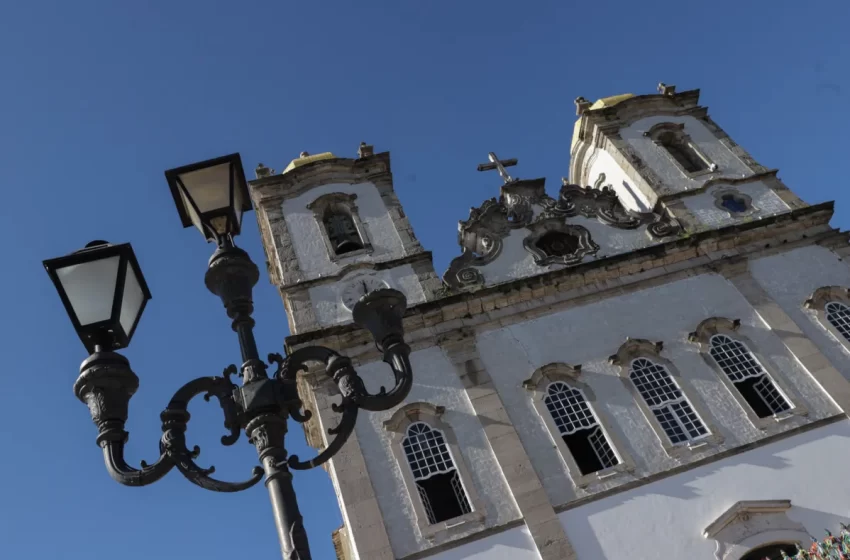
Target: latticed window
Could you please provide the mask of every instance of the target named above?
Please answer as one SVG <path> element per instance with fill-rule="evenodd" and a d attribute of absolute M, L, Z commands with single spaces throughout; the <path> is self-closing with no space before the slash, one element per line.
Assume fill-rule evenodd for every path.
<path fill-rule="evenodd" d="M 762 366 L 748 349 L 745 344 L 726 335 L 719 334 L 711 337 L 710 342 L 710 355 L 727 376 L 754 411 L 758 417 L 762 418 L 777 414 L 791 409 L 791 405 L 778 389 Z"/>
<path fill-rule="evenodd" d="M 544 402 L 556 425 L 562 438 L 583 475 L 588 474 L 617 465 L 619 461 L 581 391 L 559 381 L 549 384 Z"/>
<path fill-rule="evenodd" d="M 828 302 L 825 307 L 825 315 L 830 324 L 846 339 L 850 342 L 850 307 L 840 302 Z"/>
<path fill-rule="evenodd" d="M 343 209 L 339 208 L 330 208 L 324 215 L 323 222 L 332 247 L 337 255 L 340 255 L 362 249 L 364 248 L 362 240 L 353 219 L 349 213 Z"/>
<path fill-rule="evenodd" d="M 442 432 L 422 422 L 415 422 L 408 427 L 402 446 L 412 472 L 417 489 L 430 523 L 434 524 L 472 512 L 470 504 Z"/>
<path fill-rule="evenodd" d="M 669 438 L 671 442 L 675 444 L 697 439 L 709 434 L 707 429 L 680 388 L 676 385 L 669 372 L 663 365 L 655 363 L 645 358 L 637 358 L 632 363 L 629 377 Z"/>
<path fill-rule="evenodd" d="M 658 136 L 658 142 L 681 166 L 686 171 L 690 173 L 704 170 L 708 168 L 707 164 L 686 141 L 677 134 L 672 132 L 668 132 Z"/>

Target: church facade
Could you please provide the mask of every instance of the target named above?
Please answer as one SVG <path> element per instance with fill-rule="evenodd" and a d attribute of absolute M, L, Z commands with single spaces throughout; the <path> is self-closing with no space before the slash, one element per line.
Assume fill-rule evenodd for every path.
<path fill-rule="evenodd" d="M 544 179 L 513 179 L 509 161 L 494 155 L 478 169 L 498 171 L 503 183 L 498 197 L 482 202 L 458 227 L 459 254 L 440 277 L 417 239 L 394 190 L 389 155 L 362 143 L 357 158 L 303 154 L 279 174 L 261 166 L 250 185 L 272 281 L 282 293 L 291 331 L 286 350 L 322 343 L 352 358 L 370 391 L 393 383 L 367 333 L 352 326 L 350 309 L 361 295 L 383 287 L 397 288 L 407 295 L 406 338 L 413 351 L 414 385 L 405 403 L 391 411 L 361 414 L 354 434 L 327 466 L 345 523 L 333 536 L 340 560 L 630 560 L 681 559 L 756 560 L 780 557 L 850 520 L 850 490 L 846 483 L 850 452 L 850 279 L 848 235 L 830 226 L 833 203 L 807 204 L 723 132 L 698 102 L 699 93 L 661 84 L 657 94 L 613 96 L 591 103 L 579 97 L 568 175 L 555 198 L 546 193 Z M 337 422 L 335 386 L 315 371 L 298 380 L 314 416 L 305 427 L 310 444 L 322 449 Z"/>

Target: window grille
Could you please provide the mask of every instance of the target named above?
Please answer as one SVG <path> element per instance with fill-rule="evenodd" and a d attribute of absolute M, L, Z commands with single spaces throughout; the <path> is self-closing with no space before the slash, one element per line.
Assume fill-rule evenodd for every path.
<path fill-rule="evenodd" d="M 468 513 L 472 511 L 470 504 L 442 432 L 422 422 L 415 422 L 408 427 L 406 436 L 402 442 L 402 447 L 412 472 L 417 489 L 430 523 L 433 524 Z"/>
<path fill-rule="evenodd" d="M 762 418 L 780 413 L 791 409 L 791 405 L 778 389 L 759 362 L 754 357 L 745 344 L 726 335 L 719 334 L 711 337 L 710 342 L 710 355 L 735 386 L 757 415 Z"/>
<path fill-rule="evenodd" d="M 681 390 L 675 383 L 666 368 L 645 358 L 637 358 L 632 363 L 629 377 L 669 438 L 672 443 L 676 444 L 698 439 L 709 434 L 708 431 Z"/>
<path fill-rule="evenodd" d="M 544 402 L 558 429 L 560 434 L 583 475 L 615 466 L 620 463 L 581 391 L 557 380 L 548 386 Z"/>
<path fill-rule="evenodd" d="M 826 318 L 833 327 L 846 339 L 850 342 L 850 307 L 840 302 L 828 302 L 825 307 L 825 312 Z"/>

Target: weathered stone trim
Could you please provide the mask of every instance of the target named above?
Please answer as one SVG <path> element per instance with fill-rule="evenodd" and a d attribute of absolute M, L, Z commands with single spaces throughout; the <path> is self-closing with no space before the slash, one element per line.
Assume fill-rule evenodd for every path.
<path fill-rule="evenodd" d="M 834 239 L 846 239 L 847 235 L 831 228 L 828 223 L 832 215 L 832 203 L 828 202 L 751 222 L 734 224 L 718 229 L 691 234 L 665 243 L 555 271 L 482 289 L 476 292 L 464 292 L 410 307 L 405 320 L 405 328 L 413 344 L 434 345 L 434 336 L 463 327 L 472 327 L 481 331 L 531 319 L 551 313 L 556 309 L 580 305 L 607 295 L 615 295 L 666 283 L 676 279 L 713 272 L 731 258 L 760 257 L 815 243 L 838 243 Z M 287 337 L 286 344 L 289 349 L 312 343 L 319 343 L 351 351 L 354 347 L 368 348 L 372 346 L 367 333 L 352 325 L 337 325 L 313 332 Z M 362 360 L 375 359 L 364 354 Z"/>
<path fill-rule="evenodd" d="M 356 270 L 373 270 L 377 271 L 390 269 L 409 264 L 413 265 L 414 267 L 418 264 L 424 267 L 430 267 L 433 272 L 432 257 L 432 253 L 427 251 L 418 252 L 401 258 L 383 261 L 366 261 L 349 263 L 341 266 L 338 272 L 317 278 L 309 279 L 296 282 L 286 286 L 282 286 L 281 291 L 288 292 L 294 289 L 305 289 L 317 286 L 335 283 L 341 278 Z"/>
<path fill-rule="evenodd" d="M 663 343 L 659 341 L 654 343 L 644 339 L 635 339 L 627 338 L 615 354 L 609 358 L 609 362 L 619 368 L 618 372 L 625 386 L 658 439 L 661 446 L 668 456 L 688 460 L 697 455 L 715 452 L 715 447 L 725 440 L 712 422 L 712 418 L 698 396 L 684 380 L 675 364 L 661 355 Z M 645 358 L 656 364 L 662 365 L 670 375 L 709 433 L 697 439 L 681 443 L 673 443 L 638 390 L 631 378 L 632 362 L 639 358 Z"/>
<path fill-rule="evenodd" d="M 308 209 L 312 210 L 327 250 L 329 261 L 337 263 L 341 260 L 345 260 L 351 257 L 372 253 L 373 249 L 367 230 L 361 220 L 356 202 L 357 195 L 348 193 L 328 193 L 317 198 L 307 205 Z M 331 242 L 324 220 L 326 212 L 335 208 L 342 208 L 350 217 L 356 229 L 362 245 L 362 249 L 339 255 Z"/>
<path fill-rule="evenodd" d="M 383 518 L 357 436 L 355 431 L 336 456 L 330 460 L 326 469 L 332 476 L 346 525 L 348 536 L 359 557 L 380 560 L 395 560 Z M 322 372 L 313 371 L 302 375 L 298 381 L 305 390 L 302 395 L 310 395 L 313 417 L 304 427 L 310 445 L 321 443 L 322 448 L 328 443 L 325 436 L 327 428 L 338 424 L 339 414 L 332 410 L 332 403 L 338 400 L 338 391 L 334 383 Z"/>
<path fill-rule="evenodd" d="M 450 541 L 434 547 L 399 558 L 396 560 L 422 560 L 448 550 L 487 538 L 491 536 L 525 525 L 523 519 L 518 519 L 500 525 L 491 527 L 456 540 Z"/>
<path fill-rule="evenodd" d="M 485 519 L 485 509 L 459 447 L 455 433 L 451 426 L 441 419 L 446 407 L 424 402 L 407 403 L 397 410 L 390 419 L 384 422 L 384 429 L 391 434 L 391 452 L 399 467 L 408 497 L 412 505 L 420 534 L 430 541 L 444 542 L 450 540 L 457 527 L 468 532 L 470 523 L 483 523 Z M 402 446 L 402 442 L 406 436 L 406 429 L 415 422 L 423 422 L 442 433 L 452 459 L 471 507 L 472 511 L 461 516 L 434 524 L 430 523 L 419 493 L 408 461 Z"/>
<path fill-rule="evenodd" d="M 543 486 L 527 454 L 499 395 L 481 359 L 472 333 L 462 331 L 453 336 L 447 336 L 439 339 L 439 343 L 453 364 L 465 388 L 474 410 L 480 421 L 498 463 L 540 554 L 542 560 L 575 560 L 575 553 L 554 511 Z"/>
<path fill-rule="evenodd" d="M 753 426 L 767 434 L 779 433 L 788 430 L 779 422 L 786 419 L 789 415 L 806 416 L 809 411 L 802 404 L 803 400 L 797 392 L 789 385 L 767 357 L 758 351 L 754 342 L 740 332 L 740 319 L 732 320 L 720 317 L 712 317 L 702 321 L 688 337 L 689 342 L 696 344 L 699 348 L 701 357 L 709 367 L 713 369 L 723 384 L 744 412 Z M 710 355 L 710 343 L 712 336 L 722 334 L 743 343 L 781 393 L 792 407 L 790 411 L 782 414 L 763 418 L 758 417 L 749 404 L 728 376 Z"/>
<path fill-rule="evenodd" d="M 560 514 L 566 511 L 572 510 L 600 500 L 675 476 L 682 473 L 763 447 L 784 439 L 791 437 L 847 419 L 847 415 L 839 414 L 805 424 L 782 433 L 766 437 L 753 442 L 729 449 L 629 482 L 613 488 L 580 498 L 555 506 L 555 511 Z"/>
<path fill-rule="evenodd" d="M 522 386 L 531 393 L 532 405 L 544 424 L 566 467 L 570 477 L 577 487 L 585 488 L 615 475 L 620 475 L 634 471 L 635 463 L 611 426 L 608 417 L 598 407 L 595 392 L 586 384 L 580 380 L 581 366 L 572 366 L 561 363 L 551 363 L 537 369 L 528 380 L 524 381 Z M 548 386 L 559 380 L 580 391 L 609 444 L 620 462 L 615 466 L 588 474 L 582 473 L 575 459 L 563 439 L 544 401 L 547 395 Z"/>
<path fill-rule="evenodd" d="M 722 272 L 751 305 L 762 319 L 779 337 L 788 350 L 821 387 L 826 394 L 834 401 L 837 407 L 845 412 L 850 412 L 850 383 L 831 363 L 820 351 L 814 343 L 805 336 L 800 328 L 778 303 L 774 301 L 748 270 L 732 270 Z"/>

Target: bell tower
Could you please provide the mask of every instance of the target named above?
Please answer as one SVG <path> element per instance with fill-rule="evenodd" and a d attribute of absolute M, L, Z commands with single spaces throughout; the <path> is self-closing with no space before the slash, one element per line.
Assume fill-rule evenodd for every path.
<path fill-rule="evenodd" d="M 576 99 L 578 119 L 575 125 L 571 149 L 570 182 L 581 185 L 611 186 L 628 209 L 643 212 L 654 209 L 659 200 L 666 201 L 709 190 L 714 185 L 738 186 L 758 182 L 775 192 L 788 207 L 794 208 L 806 205 L 780 182 L 775 172 L 759 164 L 709 117 L 707 108 L 699 105 L 699 90 L 677 92 L 675 86 L 659 83 L 657 94 L 644 95 L 622 94 L 600 99 L 593 103 L 582 97 Z"/>
<path fill-rule="evenodd" d="M 261 164 L 256 168 L 256 178 L 250 185 L 271 279 L 281 292 L 292 333 L 296 334 L 350 322 L 352 306 L 362 295 L 376 289 L 391 287 L 404 292 L 410 306 L 431 299 L 441 284 L 434 271 L 430 252 L 425 251 L 417 239 L 394 190 L 389 152 L 375 154 L 372 146 L 361 142 L 357 158 L 340 158 L 329 152 L 313 155 L 303 152 L 279 174 Z"/>

